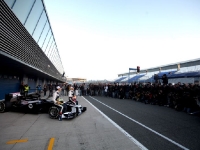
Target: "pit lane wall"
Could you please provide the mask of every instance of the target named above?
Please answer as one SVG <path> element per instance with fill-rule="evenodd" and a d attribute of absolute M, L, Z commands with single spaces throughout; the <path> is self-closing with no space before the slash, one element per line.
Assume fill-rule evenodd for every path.
<path fill-rule="evenodd" d="M 62 63 L 53 33 L 51 27 L 47 13 L 45 7 L 43 0 L 0 0 L 0 15 L 1 19 L 0 34 L 1 37 L 0 44 L 0 100 L 4 98 L 5 94 L 15 92 L 19 92 L 19 87 L 21 82 L 31 85 L 32 93 L 38 83 L 42 85 L 46 83 L 65 82 L 65 78 L 61 77 L 64 71 Z"/>

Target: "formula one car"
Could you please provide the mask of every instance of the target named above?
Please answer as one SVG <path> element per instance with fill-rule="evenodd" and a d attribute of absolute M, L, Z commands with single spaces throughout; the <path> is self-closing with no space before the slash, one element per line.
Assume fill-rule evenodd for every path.
<path fill-rule="evenodd" d="M 49 112 L 49 116 L 50 118 L 55 119 L 59 118 L 59 120 L 61 120 L 65 118 L 67 119 L 71 119 L 77 117 L 79 115 L 80 115 L 87 110 L 87 107 L 83 107 L 80 105 L 78 105 L 72 102 L 73 101 L 69 101 L 62 104 L 66 106 L 65 107 L 67 108 L 62 110 L 62 114 L 60 114 L 62 108 L 58 105 L 54 104 L 51 108 L 50 106 Z"/>
<path fill-rule="evenodd" d="M 45 99 L 40 99 L 40 95 L 36 93 L 31 94 L 26 97 L 23 96 L 18 93 L 9 93 L 11 94 L 6 94 L 5 99 L 5 100 L 0 102 L 0 112 L 3 112 L 11 110 L 12 111 L 18 111 L 34 113 L 44 112 L 48 112 L 49 108 L 53 105 L 53 102 L 51 100 Z"/>

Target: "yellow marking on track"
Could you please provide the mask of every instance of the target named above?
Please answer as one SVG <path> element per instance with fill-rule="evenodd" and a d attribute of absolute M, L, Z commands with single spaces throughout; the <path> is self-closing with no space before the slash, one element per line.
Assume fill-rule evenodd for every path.
<path fill-rule="evenodd" d="M 7 144 L 13 144 L 18 143 L 27 142 L 29 140 L 27 139 L 22 139 L 20 140 L 11 140 L 6 143 Z"/>
<path fill-rule="evenodd" d="M 48 150 L 52 150 L 53 148 L 54 143 L 55 139 L 56 138 L 51 138 L 49 142 L 48 149 Z"/>

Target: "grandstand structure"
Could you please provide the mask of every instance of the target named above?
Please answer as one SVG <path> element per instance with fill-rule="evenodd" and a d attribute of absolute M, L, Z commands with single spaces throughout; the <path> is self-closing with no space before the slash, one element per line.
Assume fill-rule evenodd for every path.
<path fill-rule="evenodd" d="M 147 82 L 153 83 L 155 82 L 154 77 L 155 73 L 156 74 L 158 75 L 158 79 L 162 84 L 162 81 L 161 80 L 163 75 L 166 74 L 168 78 L 168 82 L 174 84 L 179 82 L 184 83 L 200 83 L 200 58 L 192 60 L 186 61 L 171 64 L 149 68 L 141 70 L 140 71 L 138 74 L 135 70 L 135 72 L 129 72 L 121 74 L 118 74 L 118 78 L 114 80 L 114 82 L 125 83 L 134 83 L 132 82 L 141 83 L 149 83 Z"/>
<path fill-rule="evenodd" d="M 67 78 L 66 82 L 70 84 L 79 83 L 84 83 L 88 80 L 85 78 Z"/>

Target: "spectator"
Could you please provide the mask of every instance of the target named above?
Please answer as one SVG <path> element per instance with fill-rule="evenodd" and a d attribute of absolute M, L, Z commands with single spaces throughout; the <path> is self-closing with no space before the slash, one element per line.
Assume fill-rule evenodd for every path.
<path fill-rule="evenodd" d="M 45 83 L 43 89 L 44 93 L 44 96 L 46 96 L 47 87 Z"/>
<path fill-rule="evenodd" d="M 84 90 L 83 95 L 86 96 L 87 94 L 87 85 L 85 83 L 83 84 Z"/>
<path fill-rule="evenodd" d="M 108 87 L 107 83 L 104 87 L 104 91 L 106 98 L 108 95 Z"/>
<path fill-rule="evenodd" d="M 80 96 L 82 96 L 84 91 L 84 86 L 81 84 L 79 88 L 80 88 Z"/>
<path fill-rule="evenodd" d="M 62 95 L 64 96 L 65 92 L 64 94 L 65 87 L 65 84 L 62 84 L 61 89 L 62 87 L 61 94 Z"/>
<path fill-rule="evenodd" d="M 68 92 L 67 88 L 68 84 L 66 83 L 65 82 L 64 89 L 64 96 L 67 96 L 67 92 Z"/>
<path fill-rule="evenodd" d="M 74 93 L 77 97 L 78 95 L 78 85 L 74 83 Z"/>
<path fill-rule="evenodd" d="M 42 86 L 40 84 L 37 86 L 38 94 L 41 94 Z"/>
<path fill-rule="evenodd" d="M 117 97 L 118 97 L 119 87 L 119 83 L 116 83 L 114 87 L 115 91 L 114 89 L 115 93 L 114 96 Z"/>
<path fill-rule="evenodd" d="M 53 96 L 53 85 L 51 83 L 49 86 L 49 97 Z"/>
<path fill-rule="evenodd" d="M 129 97 L 130 88 L 129 84 L 126 84 L 124 87 L 125 94 L 125 98 L 128 99 Z"/>
<path fill-rule="evenodd" d="M 163 84 L 166 85 L 168 84 L 168 79 L 166 74 L 165 73 L 162 77 Z"/>
<path fill-rule="evenodd" d="M 24 84 L 25 83 L 21 82 L 20 87 L 20 94 L 23 95 L 24 95 Z"/>
<path fill-rule="evenodd" d="M 124 99 L 124 92 L 122 86 L 119 91 L 119 95 L 118 93 L 119 99 Z"/>
<path fill-rule="evenodd" d="M 159 77 L 158 79 L 158 74 L 154 74 L 154 77 L 155 83 L 158 83 Z"/>

